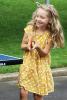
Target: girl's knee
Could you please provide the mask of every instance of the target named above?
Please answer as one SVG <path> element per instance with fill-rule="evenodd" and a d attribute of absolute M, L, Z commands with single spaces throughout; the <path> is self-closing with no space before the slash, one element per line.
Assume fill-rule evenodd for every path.
<path fill-rule="evenodd" d="M 23 88 L 21 88 L 20 91 L 20 96 L 22 97 L 26 97 L 28 95 L 28 91 Z"/>

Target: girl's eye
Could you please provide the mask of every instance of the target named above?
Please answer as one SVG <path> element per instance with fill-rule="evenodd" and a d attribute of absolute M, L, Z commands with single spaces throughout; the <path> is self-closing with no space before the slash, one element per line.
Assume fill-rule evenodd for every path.
<path fill-rule="evenodd" d="M 45 17 L 41 16 L 42 19 L 45 19 Z"/>
<path fill-rule="evenodd" d="M 35 17 L 41 17 L 39 18 L 45 19 L 45 17 L 43 16 L 38 16 L 38 15 Z"/>

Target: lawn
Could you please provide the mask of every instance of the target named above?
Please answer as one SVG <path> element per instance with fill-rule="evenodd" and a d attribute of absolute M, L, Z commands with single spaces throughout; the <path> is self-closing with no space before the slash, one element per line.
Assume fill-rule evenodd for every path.
<path fill-rule="evenodd" d="M 23 30 L 26 25 L 26 24 L 31 18 L 32 13 L 36 8 L 36 4 L 32 1 L 34 0 L 0 0 L 0 54 L 5 54 L 18 57 L 22 57 L 23 56 L 23 52 L 20 47 L 21 42 L 23 35 Z M 66 22 L 67 16 L 67 1 L 65 0 L 50 0 L 53 5 L 55 6 L 58 11 L 60 16 L 60 20 L 63 27 L 65 39 L 65 46 L 64 48 L 54 49 L 51 50 L 51 55 L 52 63 L 51 68 L 64 67 L 66 67 L 67 65 L 67 45 L 66 47 L 67 41 L 67 33 L 66 35 L 67 31 L 67 20 Z M 11 65 L 13 66 L 0 67 L 0 73 L 13 72 L 18 71 L 19 65 Z M 44 3 L 44 0 L 38 0 L 42 3 Z"/>

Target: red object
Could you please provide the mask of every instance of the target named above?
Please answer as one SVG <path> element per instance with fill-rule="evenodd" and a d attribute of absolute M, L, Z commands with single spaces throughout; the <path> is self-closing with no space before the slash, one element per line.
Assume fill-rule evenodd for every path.
<path fill-rule="evenodd" d="M 29 45 L 31 49 L 32 47 L 32 37 L 30 37 L 29 41 Z"/>

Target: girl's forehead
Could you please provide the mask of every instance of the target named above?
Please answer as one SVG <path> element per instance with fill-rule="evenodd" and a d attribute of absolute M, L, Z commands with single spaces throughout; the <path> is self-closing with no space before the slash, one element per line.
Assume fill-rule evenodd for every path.
<path fill-rule="evenodd" d="M 37 14 L 46 15 L 48 15 L 48 13 L 45 9 L 39 8 L 37 10 Z"/>

